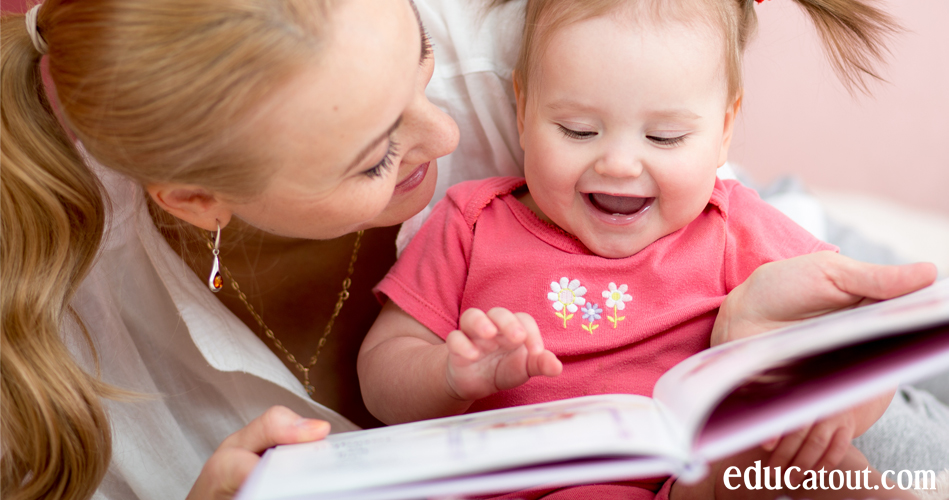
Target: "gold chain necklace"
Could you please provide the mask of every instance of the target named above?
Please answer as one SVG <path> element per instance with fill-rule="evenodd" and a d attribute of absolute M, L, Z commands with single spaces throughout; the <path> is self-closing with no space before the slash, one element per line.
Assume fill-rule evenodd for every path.
<path fill-rule="evenodd" d="M 250 303 L 245 293 L 240 289 L 239 285 L 226 267 L 222 265 L 220 269 L 230 282 L 231 286 L 237 293 L 240 299 L 268 338 L 272 340 L 274 345 L 285 354 L 286 358 L 294 365 L 297 370 L 303 373 L 304 380 L 303 385 L 308 395 L 312 397 L 315 387 L 309 383 L 309 371 L 315 365 L 331 331 L 335 321 L 340 312 L 344 302 L 350 297 L 349 290 L 351 283 L 351 279 L 364 231 L 360 230 L 357 234 L 348 268 L 347 275 L 342 284 L 342 288 L 332 314 L 325 327 L 315 352 L 306 366 L 299 362 L 288 350 L 265 323 L 260 315 Z M 210 250 L 215 247 L 209 235 L 205 234 Z"/>

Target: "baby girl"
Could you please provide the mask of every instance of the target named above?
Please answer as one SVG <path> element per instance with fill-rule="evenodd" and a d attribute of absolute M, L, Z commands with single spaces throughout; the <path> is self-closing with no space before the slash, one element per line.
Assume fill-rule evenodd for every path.
<path fill-rule="evenodd" d="M 709 346 L 712 328 L 722 299 L 763 263 L 834 248 L 818 240 L 736 182 L 717 179 L 716 171 L 726 160 L 741 99 L 741 53 L 756 24 L 751 0 L 537 0 L 528 2 L 523 47 L 514 75 L 520 141 L 524 150 L 525 178 L 495 178 L 459 184 L 449 191 L 376 291 L 389 299 L 360 350 L 359 373 L 366 405 L 380 420 L 395 423 L 601 393 L 651 394 L 657 378 L 674 364 Z M 882 398 L 722 462 L 730 466 L 761 460 L 774 466 L 865 468 L 865 462 L 849 441 L 877 420 L 890 398 Z M 869 59 L 880 51 L 878 36 L 891 25 L 883 14 L 856 0 L 802 1 L 818 23 L 845 81 L 860 84 Z M 663 479 L 600 487 L 624 490 L 597 494 L 650 498 L 669 495 L 674 481 Z M 680 488 L 675 495 L 711 498 L 700 490 Z"/>

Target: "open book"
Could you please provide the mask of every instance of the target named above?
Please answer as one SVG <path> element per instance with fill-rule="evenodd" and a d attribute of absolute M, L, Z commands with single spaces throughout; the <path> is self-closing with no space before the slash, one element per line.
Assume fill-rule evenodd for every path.
<path fill-rule="evenodd" d="M 717 346 L 682 361 L 659 379 L 652 398 L 635 395 L 599 395 L 333 435 L 322 441 L 269 449 L 238 495 L 238 500 L 341 499 L 398 499 L 511 491 L 521 489 L 675 475 L 688 482 L 705 476 L 708 463 L 862 402 L 905 382 L 949 369 L 949 279 L 898 299 L 829 315 L 761 335 Z"/>

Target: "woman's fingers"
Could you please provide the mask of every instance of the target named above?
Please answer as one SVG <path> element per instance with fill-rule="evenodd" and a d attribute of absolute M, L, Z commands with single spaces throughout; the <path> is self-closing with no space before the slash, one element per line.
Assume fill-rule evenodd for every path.
<path fill-rule="evenodd" d="M 781 437 L 779 436 L 770 439 L 762 443 L 761 446 L 764 450 L 769 452 L 774 450 L 781 441 Z"/>
<path fill-rule="evenodd" d="M 319 420 L 302 418 L 290 409 L 280 406 L 274 406 L 267 410 L 264 414 L 250 422 L 248 425 L 227 437 L 218 448 L 238 448 L 259 454 L 271 447 L 282 444 L 289 444 L 312 441 L 324 438 L 330 432 L 330 423 Z"/>
<path fill-rule="evenodd" d="M 329 432 L 330 426 L 328 422 L 303 418 L 287 408 L 280 406 L 274 406 L 243 428 L 227 437 L 205 464 L 188 497 L 190 499 L 229 499 L 236 493 L 260 459 L 259 454 L 271 447 L 282 444 L 289 444 L 313 441 L 324 438 Z"/>
<path fill-rule="evenodd" d="M 830 443 L 815 467 L 818 471 L 821 467 L 830 470 L 836 468 L 841 462 L 847 453 L 853 437 L 853 432 L 846 428 L 839 428 L 833 435 Z"/>
<path fill-rule="evenodd" d="M 768 462 L 768 466 L 773 468 L 778 467 L 785 467 L 791 463 L 810 431 L 809 426 L 790 433 L 782 437 L 774 449 Z"/>
<path fill-rule="evenodd" d="M 769 289 L 760 291 L 773 295 L 775 315 L 767 319 L 784 320 L 796 320 L 859 304 L 867 299 L 872 301 L 893 298 L 930 285 L 936 278 L 936 267 L 930 263 L 919 263 L 896 266 L 879 265 L 862 262 L 828 251 L 824 251 L 770 263 L 760 267 L 752 276 L 758 275 Z"/>
<path fill-rule="evenodd" d="M 781 327 L 812 317 L 878 300 L 896 297 L 927 286 L 936 279 L 936 267 L 928 262 L 896 266 L 884 266 L 860 262 L 829 251 L 822 251 L 762 265 L 743 283 L 730 292 L 723 303 L 712 331 L 711 346 Z"/>
<path fill-rule="evenodd" d="M 815 466 L 824 454 L 831 442 L 832 435 L 825 426 L 816 425 L 811 428 L 794 458 L 792 466 L 800 467 L 801 470 L 816 470 Z"/>
<path fill-rule="evenodd" d="M 826 274 L 840 290 L 857 297 L 881 300 L 892 298 L 906 294 L 932 284 L 937 276 L 937 270 L 935 264 L 924 262 L 895 266 L 887 266 L 865 263 L 842 257 L 842 265 L 826 268 Z"/>
<path fill-rule="evenodd" d="M 220 449 L 211 456 L 205 464 L 189 495 L 187 500 L 222 499 L 229 499 L 235 495 L 260 459 L 258 455 L 247 450 L 239 448 Z"/>

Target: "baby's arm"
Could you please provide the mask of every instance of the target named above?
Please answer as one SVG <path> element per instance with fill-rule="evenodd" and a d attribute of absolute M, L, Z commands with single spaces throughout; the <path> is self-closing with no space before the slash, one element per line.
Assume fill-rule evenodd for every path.
<path fill-rule="evenodd" d="M 558 376 L 563 366 L 550 351 L 545 350 L 536 322 L 526 313 L 514 313 L 502 308 L 494 308 L 486 313 L 477 309 L 465 310 L 459 321 L 459 329 L 450 333 L 445 341 L 390 301 L 385 306 L 363 342 L 358 359 L 358 371 L 363 398 L 370 412 L 385 423 L 390 424 L 460 414 L 466 411 L 474 401 L 499 391 L 519 386 L 535 375 Z"/>

